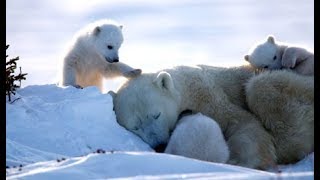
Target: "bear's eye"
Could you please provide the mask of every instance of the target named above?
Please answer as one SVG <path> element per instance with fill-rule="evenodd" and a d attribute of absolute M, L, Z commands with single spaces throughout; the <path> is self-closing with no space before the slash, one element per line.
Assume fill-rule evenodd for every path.
<path fill-rule="evenodd" d="M 112 48 L 113 50 L 113 46 L 109 45 L 106 47 L 111 50 Z"/>
<path fill-rule="evenodd" d="M 275 56 L 274 55 L 273 60 L 276 60 L 277 58 L 277 56 Z"/>
<path fill-rule="evenodd" d="M 161 113 L 161 112 L 158 113 L 151 116 L 155 119 L 158 119 L 160 117 Z"/>
<path fill-rule="evenodd" d="M 135 128 L 134 126 L 132 130 L 136 131 L 139 130 L 139 127 L 135 126 Z"/>

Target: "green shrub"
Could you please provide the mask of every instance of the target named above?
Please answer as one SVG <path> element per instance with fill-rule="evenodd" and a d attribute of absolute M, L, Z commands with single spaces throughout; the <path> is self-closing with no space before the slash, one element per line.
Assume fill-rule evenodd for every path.
<path fill-rule="evenodd" d="M 17 61 L 19 60 L 19 56 L 16 57 L 8 60 L 8 55 L 6 55 L 6 94 L 8 97 L 9 101 L 11 101 L 11 94 L 15 95 L 15 90 L 21 86 L 21 80 L 26 80 L 26 77 L 27 73 L 22 73 L 21 68 L 22 67 L 19 67 L 20 71 L 19 74 L 15 74 L 15 71 L 17 67 Z M 9 47 L 9 46 L 8 44 L 6 47 L 6 51 Z M 17 84 L 19 81 L 19 85 Z"/>

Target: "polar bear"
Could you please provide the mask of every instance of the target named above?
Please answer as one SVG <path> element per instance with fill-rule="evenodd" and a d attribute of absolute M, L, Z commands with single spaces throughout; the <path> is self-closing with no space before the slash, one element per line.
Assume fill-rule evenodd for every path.
<path fill-rule="evenodd" d="M 253 46 L 249 51 L 249 55 L 245 55 L 243 58 L 256 68 L 260 69 L 262 68 L 272 70 L 285 68 L 290 69 L 300 74 L 307 75 L 314 75 L 314 56 L 313 52 L 309 51 L 305 48 L 293 46 L 283 42 L 276 42 L 274 35 L 269 35 L 266 41 Z"/>
<path fill-rule="evenodd" d="M 59 84 L 66 86 L 70 85 L 77 87 L 97 86 L 102 92 L 103 78 L 110 78 L 118 76 L 122 76 L 130 78 L 139 75 L 142 71 L 139 69 L 135 69 L 123 63 L 119 62 L 118 51 L 123 41 L 122 26 L 111 20 L 100 20 L 88 25 L 82 29 L 75 35 L 69 48 L 63 60 L 62 75 L 61 80 Z"/>
<path fill-rule="evenodd" d="M 155 73 L 144 73 L 137 77 L 127 80 L 114 95 L 114 108 L 118 123 L 141 138 L 153 148 L 159 145 L 168 143 L 171 133 L 176 126 L 179 114 L 187 110 L 194 112 L 199 112 L 215 120 L 221 128 L 230 150 L 230 157 L 227 163 L 251 168 L 268 169 L 276 164 L 293 163 L 302 158 L 307 154 L 313 151 L 314 137 L 313 129 L 314 125 L 314 76 L 303 76 L 286 70 L 265 72 L 255 76 L 255 68 L 249 65 L 229 68 L 199 65 L 195 67 L 181 66 L 165 69 Z"/>
<path fill-rule="evenodd" d="M 275 39 L 274 36 L 270 35 L 267 38 L 267 40 L 262 42 L 258 42 L 257 44 L 250 48 L 249 53 L 249 54 L 244 56 L 244 59 L 250 63 L 253 67 L 258 68 L 262 68 L 274 70 L 275 69 L 281 69 L 282 67 L 282 56 L 284 51 L 288 46 L 283 44 L 275 43 Z"/>
<path fill-rule="evenodd" d="M 178 123 L 171 136 L 167 146 L 164 152 L 169 154 L 173 154 L 201 160 L 222 163 L 226 163 L 229 158 L 229 150 L 226 142 L 219 126 L 214 120 L 208 117 L 201 114 L 202 113 L 197 113 L 197 114 L 185 116 L 180 119 Z"/>
<path fill-rule="evenodd" d="M 300 74 L 307 75 L 314 75 L 314 53 L 304 48 L 298 47 L 289 47 L 285 49 L 285 50 L 282 57 L 282 66 L 285 68 L 289 68 L 296 72 Z"/>

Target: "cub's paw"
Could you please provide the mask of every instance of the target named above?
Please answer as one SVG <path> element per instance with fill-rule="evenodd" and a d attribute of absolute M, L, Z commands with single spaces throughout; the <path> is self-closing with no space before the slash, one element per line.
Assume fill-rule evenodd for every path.
<path fill-rule="evenodd" d="M 142 70 L 140 69 L 136 69 L 123 73 L 124 77 L 131 78 L 133 78 L 139 76 L 142 72 Z"/>
<path fill-rule="evenodd" d="M 83 87 L 79 85 L 74 85 L 72 86 L 78 89 L 83 89 Z"/>
<path fill-rule="evenodd" d="M 295 59 L 286 57 L 285 56 L 282 60 L 282 66 L 286 68 L 294 68 L 295 66 Z"/>

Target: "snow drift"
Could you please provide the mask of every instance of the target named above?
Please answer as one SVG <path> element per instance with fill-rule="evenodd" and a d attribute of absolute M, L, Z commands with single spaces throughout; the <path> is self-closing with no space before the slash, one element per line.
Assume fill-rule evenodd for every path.
<path fill-rule="evenodd" d="M 118 124 L 113 109 L 112 97 L 108 94 L 102 94 L 96 87 L 89 87 L 82 89 L 78 89 L 71 87 L 62 88 L 55 85 L 35 85 L 19 89 L 13 98 L 15 102 L 6 102 L 6 151 L 7 179 L 93 179 L 109 178 L 156 179 L 179 179 L 183 178 L 192 179 L 266 179 L 280 178 L 313 179 L 314 169 L 314 152 L 294 165 L 282 165 L 278 167 L 282 173 L 261 171 L 235 166 L 201 161 L 183 157 L 156 153 L 138 137 L 125 129 Z"/>

